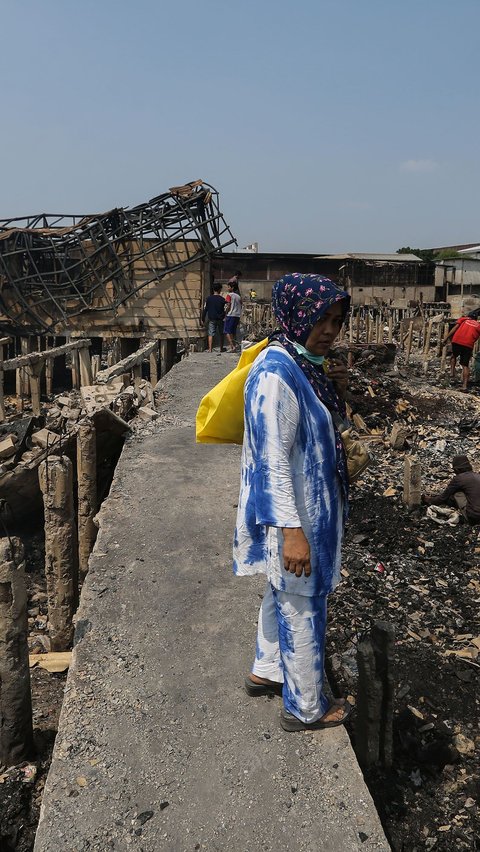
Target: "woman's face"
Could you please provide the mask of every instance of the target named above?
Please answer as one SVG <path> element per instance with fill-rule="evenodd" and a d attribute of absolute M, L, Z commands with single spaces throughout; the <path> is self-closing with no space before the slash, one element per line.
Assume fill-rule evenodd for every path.
<path fill-rule="evenodd" d="M 331 306 L 315 324 L 311 330 L 305 344 L 306 349 L 314 355 L 327 355 L 329 350 L 338 334 L 342 325 L 343 311 L 342 306 L 340 302 L 336 302 Z"/>

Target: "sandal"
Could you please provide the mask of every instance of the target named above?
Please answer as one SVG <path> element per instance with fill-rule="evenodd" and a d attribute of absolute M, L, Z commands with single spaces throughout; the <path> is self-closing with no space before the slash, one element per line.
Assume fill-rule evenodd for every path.
<path fill-rule="evenodd" d="M 245 690 L 250 697 L 256 697 L 266 695 L 282 695 L 283 687 L 283 683 L 272 682 L 269 684 L 255 683 L 247 676 L 245 680 Z"/>
<path fill-rule="evenodd" d="M 281 726 L 285 731 L 292 732 L 297 731 L 320 730 L 339 726 L 345 724 L 352 712 L 353 707 L 349 702 L 345 702 L 343 715 L 341 719 L 329 721 L 325 721 L 320 720 L 310 723 L 305 723 L 292 714 L 287 711 L 283 707 L 280 716 L 280 722 Z"/>

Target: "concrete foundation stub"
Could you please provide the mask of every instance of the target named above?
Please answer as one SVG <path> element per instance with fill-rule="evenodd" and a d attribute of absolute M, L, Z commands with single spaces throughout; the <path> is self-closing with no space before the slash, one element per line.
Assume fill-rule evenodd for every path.
<path fill-rule="evenodd" d="M 39 480 L 44 502 L 45 528 L 45 566 L 47 586 L 49 627 L 52 651 L 65 651 L 70 647 L 73 637 L 73 617 L 78 601 L 78 561 L 77 538 L 74 514 L 72 462 L 66 457 L 51 457 L 40 464 L 39 471 Z"/>
<path fill-rule="evenodd" d="M 404 483 L 403 502 L 410 508 L 421 505 L 421 466 L 417 456 L 408 456 L 405 458 L 404 475 Z"/>
<path fill-rule="evenodd" d="M 28 649 L 27 595 L 26 588 L 24 554 L 23 546 L 18 538 L 1 538 L 0 543 L 0 765 L 11 766 L 32 758 L 34 750 L 33 742 L 32 709 Z"/>
<path fill-rule="evenodd" d="M 96 430 L 91 422 L 85 422 L 78 427 L 77 436 L 77 468 L 78 490 L 78 529 L 79 551 L 79 574 L 82 582 L 88 571 L 88 561 L 96 538 L 97 530 L 93 520 L 97 509 L 96 443 Z"/>

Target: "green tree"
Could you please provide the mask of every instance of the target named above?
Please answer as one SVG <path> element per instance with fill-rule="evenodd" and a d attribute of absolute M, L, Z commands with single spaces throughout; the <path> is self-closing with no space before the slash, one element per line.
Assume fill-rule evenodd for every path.
<path fill-rule="evenodd" d="M 414 254 L 419 257 L 426 262 L 430 262 L 434 261 L 437 257 L 433 251 L 434 250 L 429 249 L 411 248 L 410 246 L 406 246 L 399 249 L 397 251 L 398 254 Z"/>

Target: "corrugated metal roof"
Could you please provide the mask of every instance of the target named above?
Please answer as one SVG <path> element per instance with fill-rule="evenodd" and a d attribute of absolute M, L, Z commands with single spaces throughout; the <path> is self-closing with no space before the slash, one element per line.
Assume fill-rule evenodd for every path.
<path fill-rule="evenodd" d="M 396 262 L 400 263 L 405 262 L 423 262 L 421 258 L 413 254 L 400 254 L 396 253 L 392 254 L 368 253 L 344 253 L 346 254 L 325 255 L 320 259 L 327 260 L 359 260 L 388 263 L 392 262 Z"/>
<path fill-rule="evenodd" d="M 480 258 L 466 255 L 462 255 L 461 257 L 457 256 L 447 257 L 440 260 L 435 261 L 437 266 L 455 266 L 456 262 L 480 263 Z"/>

